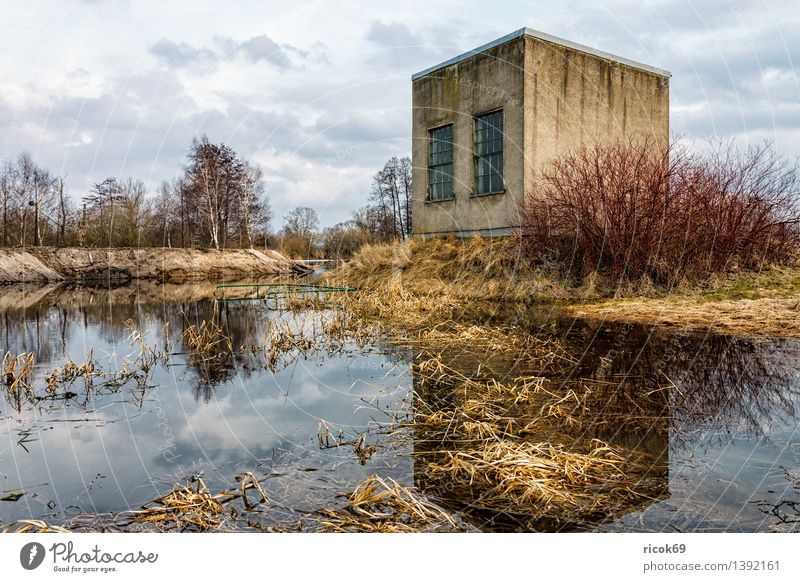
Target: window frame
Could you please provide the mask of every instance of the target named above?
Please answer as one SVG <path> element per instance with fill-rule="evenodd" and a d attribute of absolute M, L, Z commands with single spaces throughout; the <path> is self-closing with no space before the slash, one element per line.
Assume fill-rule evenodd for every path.
<path fill-rule="evenodd" d="M 506 185 L 504 177 L 505 149 L 505 115 L 503 107 L 489 110 L 473 115 L 473 197 L 488 196 L 506 193 Z M 480 132 L 487 129 L 480 129 L 480 125 L 486 117 L 500 114 L 499 137 L 491 131 L 486 139 L 479 141 Z M 482 166 L 482 160 L 489 160 L 490 173 L 478 174 Z M 481 178 L 488 179 L 489 185 L 488 190 L 481 191 Z M 498 170 L 492 162 L 492 158 L 499 158 Z M 485 152 L 480 152 L 482 144 L 490 144 Z M 496 188 L 492 188 L 495 175 L 498 183 Z M 497 131 L 498 124 L 489 127 Z M 499 149 L 492 148 L 499 142 Z"/>
<path fill-rule="evenodd" d="M 455 161 L 454 122 L 448 122 L 427 129 L 427 189 L 426 202 L 441 202 L 455 200 Z M 443 150 L 433 151 L 434 139 L 434 133 L 450 128 L 449 140 L 450 148 L 450 158 L 449 162 L 433 161 L 433 156 L 449 150 Z M 433 179 L 434 173 L 450 165 L 449 181 L 445 180 L 434 182 Z M 441 186 L 450 183 L 450 191 L 449 196 L 433 197 L 434 189 L 434 185 Z M 445 172 L 443 175 L 448 176 Z M 438 141 L 442 141 L 439 137 Z"/>

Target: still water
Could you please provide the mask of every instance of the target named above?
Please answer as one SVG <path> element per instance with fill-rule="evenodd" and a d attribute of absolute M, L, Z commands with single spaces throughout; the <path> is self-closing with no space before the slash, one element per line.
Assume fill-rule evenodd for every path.
<path fill-rule="evenodd" d="M 413 442 L 384 443 L 372 457 L 359 459 L 351 447 L 320 447 L 321 426 L 348 439 L 376 427 L 408 404 L 415 382 L 412 364 L 420 349 L 394 344 L 378 333 L 364 341 L 327 342 L 303 355 L 290 349 L 270 365 L 241 346 L 256 345 L 267 327 L 288 316 L 251 303 L 219 304 L 213 300 L 213 285 L 159 286 L 143 283 L 121 288 L 9 287 L 0 290 L 0 347 L 3 353 L 34 352 L 38 382 L 68 359 L 81 364 L 89 352 L 102 370 L 116 370 L 139 357 L 139 344 L 130 340 L 135 328 L 162 356 L 145 379 L 106 383 L 86 393 L 79 378 L 70 398 L 18 405 L 0 398 L 0 524 L 34 518 L 61 525 L 79 516 L 109 516 L 144 505 L 188 477 L 200 476 L 213 492 L 238 487 L 235 477 L 249 470 L 262 479 L 271 499 L 257 521 L 243 520 L 238 527 L 293 531 L 314 527 L 316 510 L 340 504 L 341 496 L 373 473 L 412 487 L 417 483 Z M 593 383 L 613 395 L 595 403 L 608 413 L 609 422 L 597 428 L 598 436 L 627 449 L 646 451 L 659 461 L 646 499 L 596 523 L 562 524 L 556 528 L 608 531 L 793 531 L 800 521 L 800 437 L 797 417 L 800 392 L 800 342 L 795 340 L 733 337 L 566 319 L 546 309 L 514 323 L 527 326 L 539 336 L 561 340 L 577 361 L 560 381 Z M 196 358 L 182 338 L 187 327 L 205 320 L 218 321 L 237 349 L 221 358 Z M 454 369 L 483 357 L 463 348 L 443 356 Z M 512 519 L 484 520 L 471 524 L 482 529 L 519 529 Z M 435 501 L 457 511 L 459 500 L 442 498 Z"/>

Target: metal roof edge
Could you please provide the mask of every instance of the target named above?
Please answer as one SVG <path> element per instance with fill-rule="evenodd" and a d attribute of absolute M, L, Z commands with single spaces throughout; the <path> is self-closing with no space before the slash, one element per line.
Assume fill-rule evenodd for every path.
<path fill-rule="evenodd" d="M 412 75 L 412 81 L 416 80 L 438 70 L 449 66 L 523 36 L 530 36 L 534 38 L 569 48 L 605 59 L 649 72 L 661 76 L 669 78 L 673 75 L 669 71 L 645 64 L 596 49 L 543 32 L 531 28 L 525 27 L 509 34 L 421 71 Z"/>

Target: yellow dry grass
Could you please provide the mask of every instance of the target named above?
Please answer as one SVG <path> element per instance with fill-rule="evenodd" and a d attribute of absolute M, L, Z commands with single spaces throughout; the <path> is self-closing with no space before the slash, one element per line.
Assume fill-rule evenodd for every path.
<path fill-rule="evenodd" d="M 35 397 L 32 382 L 34 367 L 34 352 L 26 352 L 14 355 L 7 351 L 3 357 L 2 366 L 2 371 L 4 378 L 6 396 L 15 408 L 19 409 L 23 400 L 27 399 L 32 401 Z"/>
<path fill-rule="evenodd" d="M 800 337 L 800 296 L 791 298 L 777 299 L 770 298 L 715 301 L 703 301 L 690 297 L 680 297 L 628 299 L 592 304 L 580 304 L 567 307 L 567 312 L 576 317 L 586 317 L 611 321 L 643 323 L 685 329 L 709 329 L 724 333 L 759 336 Z"/>
<path fill-rule="evenodd" d="M 480 301 L 526 301 L 538 298 L 565 298 L 569 288 L 542 270 L 531 268 L 521 255 L 519 240 L 513 237 L 491 239 L 475 237 L 467 239 L 414 239 L 408 242 L 365 246 L 356 253 L 353 258 L 330 276 L 330 280 L 362 289 L 376 290 L 398 286 L 412 294 L 422 296 L 436 296 L 437 300 Z"/>
<path fill-rule="evenodd" d="M 184 331 L 183 336 L 189 348 L 194 355 L 203 357 L 207 357 L 221 350 L 221 348 L 227 348 L 227 352 L 232 352 L 233 349 L 230 338 L 226 335 L 223 329 L 213 321 L 204 320 L 198 324 L 192 324 Z"/>
<path fill-rule="evenodd" d="M 429 328 L 445 320 L 460 320 L 484 313 L 524 312 L 535 302 L 558 303 L 571 316 L 694 328 L 704 328 L 726 333 L 800 337 L 800 270 L 795 267 L 769 267 L 759 272 L 742 272 L 716 277 L 698 286 L 681 285 L 670 289 L 657 287 L 645 280 L 619 285 L 595 275 L 580 282 L 568 281 L 552 270 L 531 267 L 520 254 L 517 238 L 485 239 L 476 237 L 471 239 L 415 239 L 410 242 L 365 246 L 350 261 L 329 275 L 329 280 L 356 287 L 361 291 L 351 298 L 357 309 L 381 320 Z"/>
<path fill-rule="evenodd" d="M 449 513 L 410 489 L 399 484 L 391 478 L 383 479 L 373 474 L 358 486 L 348 497 L 348 504 L 341 510 L 322 510 L 319 524 L 325 531 L 342 532 L 402 533 L 425 531 L 445 531 L 457 529 L 457 523 Z"/>
<path fill-rule="evenodd" d="M 466 375 L 443 364 L 440 358 L 434 357 L 417 363 L 416 369 L 421 394 L 415 398 L 415 414 L 411 425 L 415 441 L 415 452 L 424 466 L 421 479 L 425 484 L 424 491 L 446 491 L 463 506 L 533 520 L 546 519 L 577 523 L 596 516 L 609 516 L 643 499 L 641 481 L 649 466 L 649 460 L 640 455 L 592 437 L 589 428 L 595 421 L 594 413 L 585 403 L 590 393 L 581 387 L 556 389 L 544 377 L 526 376 L 503 382 L 479 374 Z M 433 396 L 434 403 L 423 397 L 422 392 Z M 442 406 L 440 402 L 451 402 L 451 406 Z"/>
<path fill-rule="evenodd" d="M 149 525 L 160 531 L 185 530 L 203 531 L 224 529 L 232 529 L 231 521 L 236 512 L 225 508 L 226 503 L 239 499 L 247 510 L 253 510 L 258 504 L 267 502 L 268 497 L 255 476 L 249 471 L 238 477 L 241 483 L 240 490 L 232 492 L 222 492 L 212 495 L 201 478 L 196 478 L 193 483 L 175 484 L 170 492 L 153 500 L 148 507 L 123 514 L 122 518 L 128 518 L 135 523 Z M 259 497 L 257 501 L 253 501 L 247 494 L 251 489 L 256 491 Z"/>

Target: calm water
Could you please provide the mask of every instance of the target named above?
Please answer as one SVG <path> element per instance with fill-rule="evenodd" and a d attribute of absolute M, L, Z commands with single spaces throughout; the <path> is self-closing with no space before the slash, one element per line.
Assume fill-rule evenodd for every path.
<path fill-rule="evenodd" d="M 264 477 L 271 502 L 257 525 L 291 530 L 310 526 L 315 518 L 308 512 L 339 503 L 340 496 L 373 472 L 410 486 L 417 482 L 412 443 L 383 447 L 363 464 L 349 447 L 319 448 L 320 421 L 349 438 L 390 419 L 386 411 L 401 409 L 416 383 L 410 366 L 417 352 L 376 337 L 362 344 L 330 342 L 306 357 L 290 351 L 272 366 L 244 351 L 208 360 L 191 355 L 180 335 L 191 324 L 213 319 L 220 322 L 236 347 L 257 343 L 270 321 L 288 317 L 245 303 L 221 307 L 212 300 L 213 285 L 159 286 L 144 284 L 114 290 L 60 287 L 0 289 L 0 346 L 5 353 L 35 352 L 39 377 L 63 365 L 67 357 L 81 364 L 90 348 L 103 370 L 116 369 L 139 354 L 129 340 L 132 324 L 146 336 L 148 345 L 171 352 L 168 364 L 156 366 L 145 382 L 105 386 L 85 397 L 80 379 L 75 382 L 73 398 L 17 408 L 5 399 L 0 401 L 0 498 L 0 522 L 37 517 L 56 524 L 81 514 L 111 514 L 140 507 L 186 477 L 200 474 L 213 492 L 237 486 L 234 477 L 247 470 Z M 563 319 L 544 310 L 522 323 L 541 336 L 560 338 L 579 361 L 559 382 L 585 381 L 597 387 L 597 405 L 610 421 L 596 428 L 599 436 L 629 449 L 645 451 L 659 460 L 647 493 L 651 498 L 602 523 L 569 525 L 563 527 L 609 531 L 792 531 L 800 520 L 800 488 L 791 478 L 800 476 L 800 437 L 797 418 L 800 389 L 800 341 L 659 332 L 643 326 L 607 325 Z M 472 365 L 482 357 L 465 349 L 443 355 L 453 368 Z M 500 520 L 475 523 L 485 529 L 514 529 L 515 524 Z M 439 502 L 457 509 L 459 500 L 443 498 Z"/>

